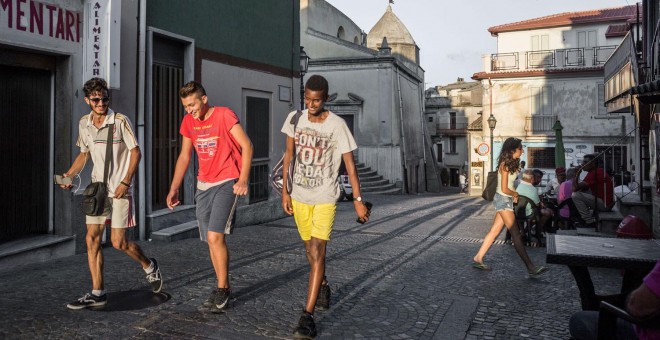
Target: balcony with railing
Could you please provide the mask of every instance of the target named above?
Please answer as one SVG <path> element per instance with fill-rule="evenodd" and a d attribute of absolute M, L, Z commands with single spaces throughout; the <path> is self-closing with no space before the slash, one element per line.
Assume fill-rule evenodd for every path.
<path fill-rule="evenodd" d="M 468 123 L 466 122 L 452 122 L 448 123 L 436 123 L 436 131 L 437 135 L 467 135 L 467 131 Z"/>
<path fill-rule="evenodd" d="M 583 68 L 600 66 L 604 65 L 607 60 L 617 47 L 615 46 L 599 46 L 590 48 L 573 48 L 549 50 L 496 53 L 484 57 L 484 68 L 486 72 L 509 71 L 533 71 L 535 70 Z"/>
<path fill-rule="evenodd" d="M 554 124 L 557 119 L 557 115 L 535 115 L 526 118 L 525 129 L 527 135 L 546 134 L 550 133 L 554 133 L 553 128 Z"/>

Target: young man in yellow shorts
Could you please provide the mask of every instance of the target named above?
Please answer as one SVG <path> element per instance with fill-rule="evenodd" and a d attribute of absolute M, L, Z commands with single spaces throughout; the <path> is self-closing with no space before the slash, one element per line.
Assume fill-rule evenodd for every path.
<path fill-rule="evenodd" d="M 295 156 L 292 190 L 290 195 L 285 180 L 282 190 L 282 207 L 287 214 L 293 215 L 300 235 L 305 245 L 307 257 L 310 267 L 307 300 L 294 333 L 294 338 L 310 339 L 316 337 L 316 329 L 313 317 L 314 308 L 329 309 L 330 291 L 325 275 L 326 244 L 330 239 L 336 211 L 336 202 L 341 193 L 337 179 L 340 166 L 343 159 L 353 189 L 354 205 L 358 218 L 365 222 L 369 220 L 369 213 L 360 194 L 360 186 L 352 152 L 358 148 L 351 133 L 343 119 L 324 108 L 329 89 L 327 79 L 314 74 L 305 84 L 305 103 L 308 109 L 302 112 L 294 132 L 294 125 L 290 123 L 296 111 L 290 113 L 281 130 L 286 136 L 286 152 L 284 160 L 283 177 L 287 179 L 289 165 Z"/>

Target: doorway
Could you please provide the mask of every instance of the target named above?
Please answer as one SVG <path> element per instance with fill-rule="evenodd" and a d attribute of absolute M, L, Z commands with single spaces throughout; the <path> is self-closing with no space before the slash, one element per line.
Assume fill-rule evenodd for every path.
<path fill-rule="evenodd" d="M 50 126 L 52 107 L 52 71 L 46 70 L 0 65 L 0 140 L 0 151 L 7 166 L 0 167 L 0 176 L 3 180 L 4 194 L 0 196 L 0 202 L 3 212 L 0 222 L 0 243 L 16 239 L 30 234 L 47 234 L 49 230 L 49 213 L 50 187 L 52 183 L 52 176 L 49 172 L 50 166 Z"/>

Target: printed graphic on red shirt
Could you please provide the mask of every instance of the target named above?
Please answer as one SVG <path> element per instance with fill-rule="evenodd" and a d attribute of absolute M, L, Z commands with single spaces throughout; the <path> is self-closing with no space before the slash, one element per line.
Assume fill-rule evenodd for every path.
<path fill-rule="evenodd" d="M 198 138 L 196 141 L 196 150 L 199 157 L 209 158 L 214 156 L 217 151 L 217 147 L 218 143 L 217 144 L 218 137 L 211 137 L 207 138 Z"/>
<path fill-rule="evenodd" d="M 295 140 L 297 154 L 294 174 L 293 179 L 294 183 L 308 189 L 315 188 L 323 185 L 324 178 L 328 178 L 331 167 L 328 163 L 332 161 L 332 153 L 334 149 L 332 142 L 332 133 L 323 133 L 309 129 L 305 129 L 296 133 Z"/>

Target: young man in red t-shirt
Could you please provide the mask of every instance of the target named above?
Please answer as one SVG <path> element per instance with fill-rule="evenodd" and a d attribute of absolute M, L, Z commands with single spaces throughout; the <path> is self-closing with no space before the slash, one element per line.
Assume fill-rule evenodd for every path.
<path fill-rule="evenodd" d="M 183 105 L 188 114 L 184 116 L 180 130 L 183 137 L 181 151 L 177 161 L 169 193 L 166 199 L 167 205 L 171 209 L 180 204 L 178 194 L 185 172 L 189 165 L 193 146 L 198 156 L 199 168 L 196 195 L 196 213 L 201 240 L 208 243 L 211 261 L 217 277 L 217 287 L 213 289 L 209 298 L 204 302 L 204 306 L 220 310 L 225 308 L 230 296 L 230 286 L 228 280 L 228 270 L 229 254 L 224 236 L 231 234 L 233 228 L 237 198 L 248 193 L 248 182 L 253 152 L 252 143 L 241 126 L 235 113 L 227 107 L 208 106 L 208 98 L 202 85 L 194 81 L 186 84 L 181 88 L 179 94 Z"/>
<path fill-rule="evenodd" d="M 596 154 L 584 155 L 582 168 L 578 171 L 573 181 L 573 190 L 572 199 L 581 217 L 588 227 L 596 227 L 596 221 L 593 212 L 594 210 L 601 211 L 610 211 L 614 205 L 613 182 L 611 178 L 604 169 L 597 166 Z M 581 183 L 579 180 L 579 175 L 581 171 L 587 171 L 587 175 Z"/>

